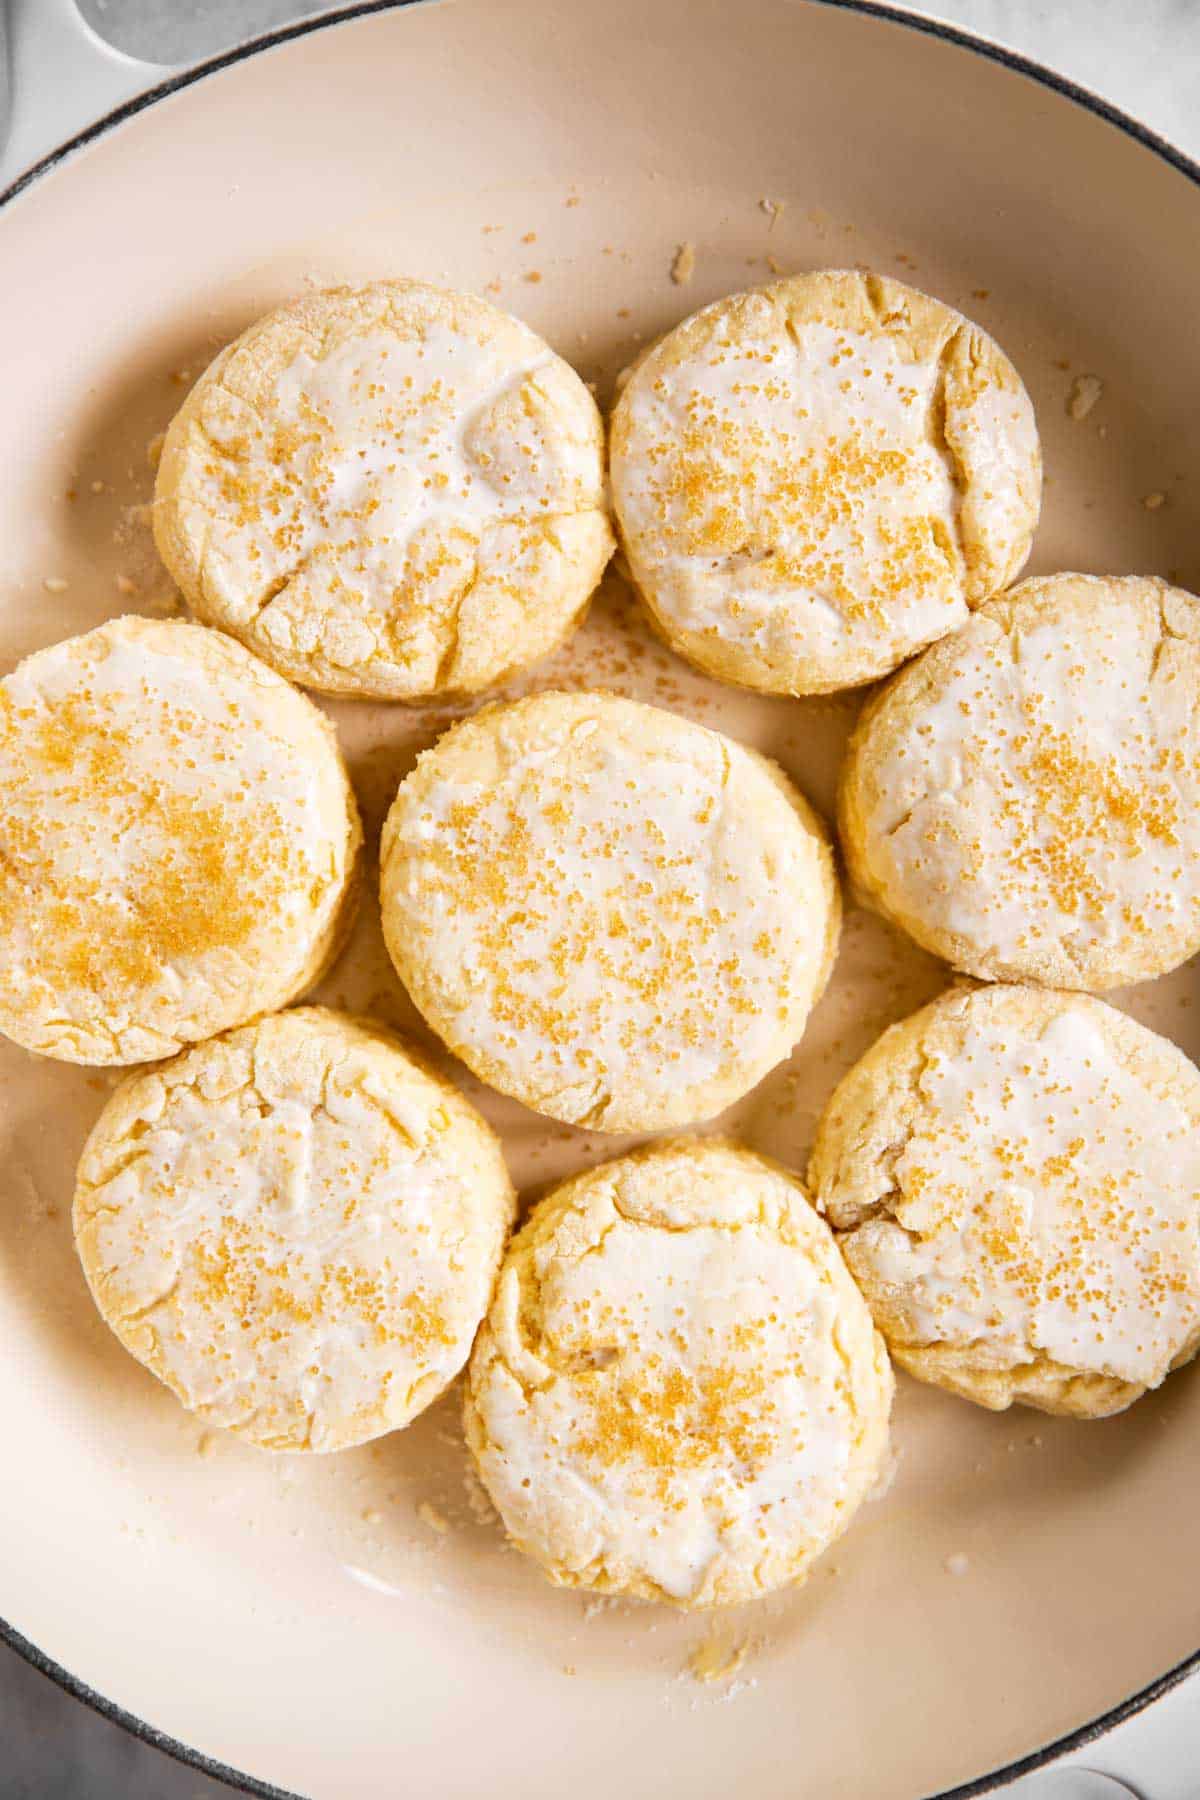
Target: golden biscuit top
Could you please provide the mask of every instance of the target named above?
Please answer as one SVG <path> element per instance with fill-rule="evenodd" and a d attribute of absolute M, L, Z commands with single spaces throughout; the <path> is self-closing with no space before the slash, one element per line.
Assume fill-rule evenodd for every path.
<path fill-rule="evenodd" d="M 777 691 L 818 691 L 872 679 L 964 620 L 970 607 L 1010 579 L 1026 556 L 1040 498 L 1040 459 L 1030 402 L 1012 367 L 984 334 L 946 306 L 880 277 L 836 272 L 798 277 L 709 306 L 668 335 L 637 365 L 617 405 L 613 425 L 613 493 L 634 577 L 671 635 L 704 664 L 723 645 L 734 678 Z"/>
<path fill-rule="evenodd" d="M 843 1080 L 823 1121 L 811 1173 L 816 1198 L 840 1232 L 843 1251 L 890 1341 L 900 1345 L 961 1347 L 984 1368 L 1019 1368 L 1043 1358 L 1069 1369 L 1155 1386 L 1200 1326 L 1200 1075 L 1179 1051 L 1117 1011 L 1087 996 L 1014 987 L 950 993 L 890 1034 Z"/>
<path fill-rule="evenodd" d="M 865 1307 L 797 1182 L 743 1149 L 712 1141 L 659 1146 L 580 1176 L 544 1200 L 512 1247 L 472 1363 L 470 1402 L 483 1475 L 510 1530 L 561 1578 L 625 1585 L 691 1605 L 741 1597 L 795 1577 L 826 1542 L 869 1483 L 883 1444 L 892 1381 Z"/>
<path fill-rule="evenodd" d="M 194 1048 L 163 1068 L 128 1079 L 101 1116 L 80 1164 L 74 1223 L 85 1270 L 104 1316 L 128 1345 L 192 1409 L 269 1447 L 334 1450 L 403 1423 L 447 1384 L 463 1362 L 484 1309 L 513 1204 L 499 1149 L 482 1122 L 450 1087 L 421 1070 L 386 1033 L 311 1007 L 287 1012 Z"/>
<path fill-rule="evenodd" d="M 0 1024 L 28 1047 L 76 1061 L 134 1061 L 170 1054 L 182 1040 L 220 1028 L 238 1016 L 237 989 L 266 979 L 270 994 L 289 970 L 297 976 L 340 900 L 359 840 L 357 818 L 330 728 L 312 706 L 238 646 L 190 624 L 125 618 L 36 654 L 0 683 Z"/>
<path fill-rule="evenodd" d="M 985 607 L 963 630 L 901 675 L 869 712 L 851 749 L 845 795 L 853 852 L 862 860 L 864 883 L 914 929 L 947 934 L 963 946 L 953 960 L 977 973 L 1017 974 L 1029 963 L 1064 985 L 1103 986 L 1170 968 L 1200 941 L 1200 602 L 1160 581 L 1063 575 L 1029 582 Z"/>
<path fill-rule="evenodd" d="M 486 599 L 519 615 L 530 600 L 550 604 L 589 527 L 609 542 L 603 511 L 603 438 L 596 406 L 580 378 L 527 327 L 481 301 L 398 280 L 311 296 L 259 322 L 224 352 L 200 380 L 168 434 L 158 478 L 155 528 L 166 561 L 196 606 L 296 677 L 335 687 L 359 674 L 411 695 L 475 681 L 472 621 Z M 506 645 L 493 642 L 490 653 L 502 670 Z"/>
<path fill-rule="evenodd" d="M 402 785 L 385 828 L 382 846 L 384 924 L 394 959 L 418 1005 L 482 1077 L 556 1117 L 612 1127 L 635 1106 L 669 1109 L 683 1122 L 732 1075 L 749 1086 L 790 1048 L 828 964 L 835 925 L 830 851 L 802 800 L 770 765 L 715 733 L 653 708 L 602 694 L 546 694 L 478 715 L 443 738 Z"/>

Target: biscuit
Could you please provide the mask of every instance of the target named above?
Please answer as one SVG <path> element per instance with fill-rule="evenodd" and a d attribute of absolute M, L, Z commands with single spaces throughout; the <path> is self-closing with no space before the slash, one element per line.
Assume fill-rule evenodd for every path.
<path fill-rule="evenodd" d="M 77 1063 L 124 1064 L 156 1059 L 296 998 L 317 981 L 343 940 L 356 900 L 361 834 L 357 810 L 331 725 L 309 701 L 229 638 L 190 624 L 126 617 L 27 657 L 0 685 L 0 1030 L 27 1049 Z"/>
<path fill-rule="evenodd" d="M 1200 949 L 1200 601 L 1158 580 L 1061 575 L 1029 581 L 988 603 L 960 632 L 929 650 L 870 702 L 848 749 L 840 797 L 841 838 L 851 875 L 862 895 L 936 955 L 976 977 L 1098 990 L 1162 974 Z"/>
<path fill-rule="evenodd" d="M 833 691 L 875 680 L 966 619 L 969 610 L 1013 579 L 1027 557 L 1041 502 L 1040 449 L 1030 401 L 1013 367 L 991 338 L 952 309 L 887 277 L 827 270 L 798 276 L 711 304 L 667 334 L 636 365 L 614 410 L 611 434 L 612 488 L 623 546 L 635 584 L 668 642 L 702 671 L 752 688 L 795 695 Z"/>
<path fill-rule="evenodd" d="M 410 281 L 394 280 L 309 295 L 259 321 L 222 352 L 193 389 L 167 433 L 157 479 L 153 524 L 160 554 L 197 616 L 235 636 L 285 676 L 328 693 L 412 700 L 448 691 L 477 692 L 554 648 L 576 623 L 611 554 L 612 536 L 605 509 L 603 429 L 595 403 L 581 379 L 529 328 L 478 299 Z"/>
<path fill-rule="evenodd" d="M 745 1600 L 804 1578 L 814 1560 L 844 1530 L 877 1476 L 886 1448 L 893 1380 L 884 1347 L 827 1231 L 795 1177 L 746 1150 L 714 1139 L 653 1146 L 578 1176 L 543 1199 L 511 1246 L 470 1364 L 465 1413 L 467 1436 L 483 1482 L 512 1538 L 559 1585 L 632 1595 L 696 1609 Z"/>
<path fill-rule="evenodd" d="M 1012 986 L 951 991 L 884 1035 L 840 1083 L 820 1123 L 808 1179 L 816 1202 L 838 1231 L 840 1246 L 896 1361 L 914 1375 L 994 1410 L 1019 1401 L 1048 1412 L 1091 1419 L 1121 1410 L 1200 1348 L 1200 1074 L 1176 1047 L 1098 999 L 1076 993 Z"/>
<path fill-rule="evenodd" d="M 393 962 L 417 1007 L 441 1038 L 482 1080 L 554 1119 L 606 1130 L 650 1130 L 709 1118 L 749 1090 L 796 1042 L 832 964 L 841 912 L 830 850 L 815 814 L 778 768 L 729 739 L 660 709 L 601 693 L 548 693 L 486 710 L 446 734 L 401 785 L 383 830 L 381 896 L 385 937 Z"/>
<path fill-rule="evenodd" d="M 450 1084 L 426 1071 L 380 1028 L 321 1008 L 282 1013 L 195 1047 L 166 1065 L 127 1077 L 100 1115 L 80 1163 L 73 1214 L 77 1246 L 96 1304 L 124 1346 L 201 1418 L 271 1450 L 335 1451 L 403 1426 L 437 1397 L 462 1367 L 489 1299 L 515 1202 L 498 1143 L 477 1113 Z"/>

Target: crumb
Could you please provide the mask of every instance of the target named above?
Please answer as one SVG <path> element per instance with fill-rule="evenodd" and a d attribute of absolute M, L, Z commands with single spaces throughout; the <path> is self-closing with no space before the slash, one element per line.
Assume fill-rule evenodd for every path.
<path fill-rule="evenodd" d="M 626 318 L 630 317 L 630 308 L 618 308 L 616 315 L 619 318 Z"/>
<path fill-rule="evenodd" d="M 535 284 L 542 282 L 542 273 L 538 270 L 530 270 L 525 273 L 524 280 L 528 283 Z"/>
<path fill-rule="evenodd" d="M 782 275 L 784 272 L 783 266 L 773 254 L 767 253 L 765 260 L 768 268 L 773 274 Z"/>
<path fill-rule="evenodd" d="M 43 582 L 44 589 L 51 594 L 62 594 L 68 590 L 69 584 L 67 580 L 61 577 L 46 577 Z"/>
<path fill-rule="evenodd" d="M 90 485 L 90 491 L 94 494 L 103 494 L 106 490 L 106 485 L 101 479 L 94 479 Z"/>
<path fill-rule="evenodd" d="M 165 438 L 165 432 L 159 432 L 148 441 L 146 448 L 146 455 L 148 464 L 151 469 L 157 469 L 160 460 Z"/>
<path fill-rule="evenodd" d="M 730 1680 L 740 1671 L 749 1649 L 748 1641 L 735 1642 L 720 1627 L 714 1627 L 709 1634 L 694 1647 L 688 1658 L 686 1668 L 695 1681 L 707 1684 Z"/>
<path fill-rule="evenodd" d="M 377 1525 L 382 1522 L 383 1514 L 378 1508 L 368 1508 L 362 1514 L 362 1518 L 363 1522 L 369 1525 Z"/>
<path fill-rule="evenodd" d="M 498 224 L 484 224 L 481 228 L 483 234 L 490 234 L 498 232 L 504 228 Z"/>
<path fill-rule="evenodd" d="M 562 1672 L 565 1676 L 574 1677 L 577 1672 L 575 1664 L 564 1664 L 562 1667 Z"/>
<path fill-rule="evenodd" d="M 1068 359 L 1054 359 L 1053 366 L 1063 372 L 1068 372 L 1072 366 Z"/>
<path fill-rule="evenodd" d="M 948 1573 L 954 1576 L 961 1576 L 967 1574 L 969 1567 L 969 1557 L 964 1553 L 959 1552 L 951 1554 L 946 1560 L 944 1567 Z"/>
<path fill-rule="evenodd" d="M 217 1454 L 218 1446 L 218 1440 L 212 1432 L 203 1432 L 197 1443 L 196 1450 L 198 1456 L 206 1460 L 211 1460 Z"/>
<path fill-rule="evenodd" d="M 494 294 L 499 294 L 502 290 L 502 283 L 499 278 L 495 278 L 487 284 L 485 291 Z"/>
<path fill-rule="evenodd" d="M 1157 511 L 1165 505 L 1167 497 L 1164 492 L 1156 490 L 1145 495 L 1141 503 L 1144 509 L 1148 511 Z"/>
<path fill-rule="evenodd" d="M 986 288 L 979 288 L 972 291 L 972 297 L 977 300 L 981 301 L 985 301 L 990 298 L 990 290 Z"/>
<path fill-rule="evenodd" d="M 449 1522 L 441 1511 L 429 1501 L 422 1501 L 417 1508 L 418 1517 L 432 1530 L 439 1535 L 445 1535 L 449 1530 Z"/>
<path fill-rule="evenodd" d="M 1072 420 L 1079 421 L 1087 417 L 1102 396 L 1104 383 L 1096 375 L 1084 374 L 1076 378 L 1072 385 L 1067 402 L 1067 411 Z"/>
<path fill-rule="evenodd" d="M 572 194 L 567 196 L 564 202 L 565 207 L 576 207 L 581 203 L 579 195 Z"/>
<path fill-rule="evenodd" d="M 537 233 L 533 231 L 529 231 L 522 236 L 520 241 L 524 244 L 531 244 L 537 242 Z"/>
<path fill-rule="evenodd" d="M 137 585 L 128 576 L 118 575 L 115 579 L 115 585 L 118 592 L 124 596 L 129 597 L 137 593 Z"/>
<path fill-rule="evenodd" d="M 671 265 L 670 273 L 672 282 L 678 285 L 685 285 L 691 280 L 695 270 L 696 258 L 695 245 L 690 242 L 684 242 L 678 246 Z"/>
<path fill-rule="evenodd" d="M 786 202 L 768 197 L 761 197 L 758 202 L 759 208 L 769 217 L 768 232 L 774 229 L 775 224 L 779 216 L 785 208 Z"/>
<path fill-rule="evenodd" d="M 171 371 L 169 379 L 175 385 L 180 386 L 188 384 L 191 381 L 190 370 L 186 368 L 183 368 Z"/>

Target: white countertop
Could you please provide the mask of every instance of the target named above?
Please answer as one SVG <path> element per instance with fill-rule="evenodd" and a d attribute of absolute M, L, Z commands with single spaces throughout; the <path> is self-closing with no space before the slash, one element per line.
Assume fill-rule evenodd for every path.
<path fill-rule="evenodd" d="M 1200 159 L 1200 0 L 942 0 L 937 7 L 911 5 L 906 10 L 938 16 L 1031 56 L 1108 99 Z M 65 1695 L 0 1646 L 0 1789 L 4 1800 L 217 1800 L 229 1790 L 167 1760 Z M 1082 1781 L 1079 1770 L 1105 1771 L 1125 1781 L 1141 1800 L 1200 1800 L 1200 1678 L 1194 1678 L 1121 1728 L 1056 1768 L 1010 1788 L 1014 1800 L 1118 1800 L 1122 1789 Z M 278 23 L 333 9 L 320 0 L 79 0 L 81 10 L 102 34 L 132 53 L 170 63 L 197 59 Z"/>

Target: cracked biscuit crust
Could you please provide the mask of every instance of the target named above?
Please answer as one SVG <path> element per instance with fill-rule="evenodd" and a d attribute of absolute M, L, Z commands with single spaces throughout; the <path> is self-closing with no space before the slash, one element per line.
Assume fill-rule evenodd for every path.
<path fill-rule="evenodd" d="M 75 1063 L 126 1064 L 152 1060 L 295 999 L 317 981 L 344 939 L 356 902 L 362 835 L 356 806 L 332 727 L 316 707 L 235 642 L 193 624 L 126 617 L 32 655 L 0 683 L 0 1030 L 28 1049 Z"/>
<path fill-rule="evenodd" d="M 515 1202 L 498 1143 L 477 1113 L 454 1088 L 414 1061 L 395 1038 L 374 1025 L 316 1008 L 283 1013 L 190 1050 L 168 1065 L 129 1077 L 108 1103 L 88 1141 L 77 1176 L 73 1223 L 83 1268 L 101 1313 L 126 1348 L 204 1420 L 275 1450 L 336 1451 L 405 1425 L 439 1395 L 462 1367 L 489 1299 Z"/>
<path fill-rule="evenodd" d="M 804 1577 L 816 1557 L 844 1530 L 877 1475 L 886 1447 L 892 1380 L 885 1349 L 828 1233 L 794 1176 L 746 1150 L 718 1139 L 655 1145 L 577 1177 L 543 1199 L 511 1246 L 470 1366 L 465 1429 L 482 1478 L 511 1537 L 557 1584 L 705 1607 L 747 1600 Z"/>
<path fill-rule="evenodd" d="M 1200 600 L 1159 580 L 1063 575 L 1031 580 L 987 604 L 965 627 L 903 671 L 869 703 L 849 747 L 840 794 L 841 838 L 852 880 L 864 896 L 934 954 L 979 978 L 1097 990 L 1161 975 L 1200 949 Z"/>
<path fill-rule="evenodd" d="M 1031 403 L 1015 370 L 990 337 L 950 308 L 891 279 L 856 272 L 830 271 L 799 276 L 710 305 L 667 335 L 636 366 L 613 413 L 611 443 L 613 496 L 624 548 L 637 587 L 670 644 L 707 673 L 765 692 L 799 694 L 826 692 L 875 680 L 965 620 L 969 610 L 1015 578 L 1026 558 L 1040 509 L 1042 461 Z"/>
<path fill-rule="evenodd" d="M 840 1246 L 896 1361 L 914 1375 L 995 1410 L 1019 1401 L 1052 1413 L 1098 1418 L 1122 1409 L 1200 1349 L 1200 1074 L 1176 1047 L 1104 1003 L 1083 994 L 1001 986 L 953 991 L 887 1032 L 839 1085 L 820 1124 L 808 1178 L 815 1199 L 839 1233 Z"/>
<path fill-rule="evenodd" d="M 259 321 L 223 352 L 195 386 L 167 434 L 157 479 L 153 525 L 161 556 L 197 615 L 237 637 L 283 674 L 326 693 L 401 699 L 480 690 L 552 649 L 572 628 L 603 572 L 613 545 L 605 507 L 603 429 L 595 403 L 581 379 L 528 327 L 475 298 L 398 279 L 308 296 Z"/>
<path fill-rule="evenodd" d="M 396 969 L 427 1021 L 482 1080 L 552 1118 L 605 1130 L 658 1129 L 709 1118 L 746 1092 L 792 1049 L 831 968 L 841 914 L 831 852 L 816 815 L 775 765 L 718 734 L 659 709 L 601 693 L 550 693 L 480 713 L 446 734 L 401 785 L 383 831 L 381 895 L 385 936 Z"/>

